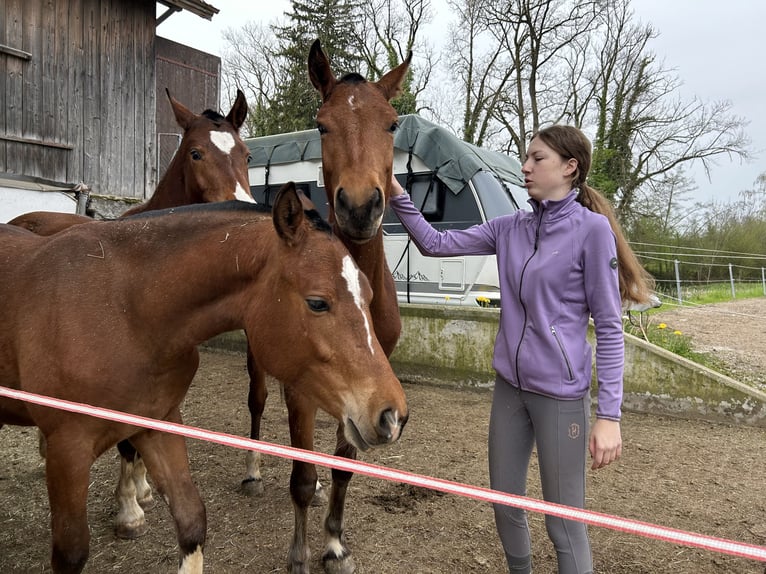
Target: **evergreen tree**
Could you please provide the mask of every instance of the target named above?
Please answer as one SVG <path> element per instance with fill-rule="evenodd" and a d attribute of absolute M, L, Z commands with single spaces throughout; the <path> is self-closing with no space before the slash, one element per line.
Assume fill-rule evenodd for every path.
<path fill-rule="evenodd" d="M 316 113 L 321 102 L 318 94 L 309 81 L 307 69 L 307 59 L 311 45 L 317 38 L 321 41 L 323 49 L 328 56 L 334 71 L 339 77 L 348 72 L 363 72 L 361 58 L 355 56 L 352 44 L 353 34 L 348 32 L 354 29 L 359 5 L 352 0 L 293 0 L 291 12 L 287 14 L 289 21 L 285 27 L 275 27 L 274 31 L 280 46 L 278 55 L 287 63 L 288 71 L 286 84 L 277 87 L 277 92 L 268 115 L 269 119 L 260 127 L 266 133 L 280 133 L 314 128 L 316 124 Z"/>

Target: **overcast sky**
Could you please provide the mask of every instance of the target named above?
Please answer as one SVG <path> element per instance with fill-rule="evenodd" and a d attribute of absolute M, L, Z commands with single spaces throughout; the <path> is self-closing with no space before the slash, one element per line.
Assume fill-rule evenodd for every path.
<path fill-rule="evenodd" d="M 631 0 L 635 15 L 643 22 L 651 23 L 659 35 L 651 44 L 652 49 L 664 63 L 666 68 L 672 68 L 682 81 L 681 96 L 685 99 L 696 97 L 705 102 L 724 100 L 731 101 L 733 113 L 749 121 L 747 132 L 753 143 L 754 161 L 744 164 L 722 158 L 712 172 L 710 182 L 701 169 L 692 170 L 698 189 L 694 198 L 700 201 L 735 199 L 741 190 L 752 189 L 757 175 L 766 172 L 766 68 L 762 61 L 766 53 L 766 32 L 762 29 L 766 18 L 766 2 L 759 0 L 731 0 L 723 4 L 718 0 Z M 223 45 L 222 32 L 229 28 L 237 28 L 249 21 L 270 23 L 290 9 L 290 0 L 206 0 L 221 11 L 209 21 L 184 11 L 173 15 L 158 28 L 158 35 L 220 56 Z M 445 9 L 437 16 L 442 31 L 449 15 Z M 444 5 L 444 0 L 432 0 L 432 6 Z"/>

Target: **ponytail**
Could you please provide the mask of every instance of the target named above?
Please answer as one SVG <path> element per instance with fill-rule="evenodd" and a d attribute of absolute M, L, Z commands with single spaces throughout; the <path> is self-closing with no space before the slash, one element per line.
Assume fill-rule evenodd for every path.
<path fill-rule="evenodd" d="M 654 279 L 643 267 L 629 245 L 619 224 L 609 201 L 596 190 L 584 183 L 580 183 L 577 201 L 589 210 L 606 216 L 608 220 L 616 239 L 620 296 L 623 302 L 648 303 L 654 286 Z"/>

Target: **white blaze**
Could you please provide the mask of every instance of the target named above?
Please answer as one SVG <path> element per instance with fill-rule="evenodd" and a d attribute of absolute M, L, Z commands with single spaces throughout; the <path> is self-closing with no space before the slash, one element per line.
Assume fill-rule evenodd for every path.
<path fill-rule="evenodd" d="M 359 272 L 358 268 L 350 256 L 346 255 L 343 260 L 343 266 L 342 275 L 346 281 L 349 290 L 353 297 L 355 303 L 362 314 L 364 320 L 364 324 L 367 332 L 367 340 L 371 353 L 374 354 L 374 350 L 372 344 L 372 337 L 369 322 L 365 313 L 362 307 L 361 288 L 359 277 Z"/>
<path fill-rule="evenodd" d="M 210 134 L 210 138 L 212 143 L 225 154 L 229 154 L 236 144 L 234 138 L 231 133 L 220 131 L 212 131 Z"/>
<path fill-rule="evenodd" d="M 235 199 L 242 201 L 253 203 L 257 203 L 248 192 L 243 188 L 239 182 L 237 182 L 235 192 Z"/>

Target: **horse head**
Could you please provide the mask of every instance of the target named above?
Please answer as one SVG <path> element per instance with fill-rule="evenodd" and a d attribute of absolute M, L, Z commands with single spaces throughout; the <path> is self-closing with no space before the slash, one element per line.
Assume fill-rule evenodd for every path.
<path fill-rule="evenodd" d="M 398 126 L 398 114 L 389 101 L 400 93 L 412 56 L 411 52 L 404 62 L 387 73 L 377 82 L 366 81 L 360 74 L 349 74 L 337 80 L 331 69 L 328 58 L 317 39 L 310 49 L 308 65 L 311 82 L 321 95 L 322 103 L 317 115 L 317 127 L 321 135 L 323 172 L 330 210 L 330 219 L 345 237 L 357 243 L 367 242 L 379 233 L 390 189 L 393 158 L 393 135 Z"/>
<path fill-rule="evenodd" d="M 290 405 L 307 405 L 307 412 L 315 413 L 319 407 L 343 424 L 346 441 L 362 450 L 391 443 L 397 440 L 409 416 L 404 392 L 373 330 L 370 308 L 372 288 L 341 241 L 335 236 L 327 222 L 320 217 L 309 200 L 296 191 L 294 183 L 284 184 L 275 200 L 271 215 L 278 240 L 272 264 L 259 268 L 258 281 L 270 291 L 251 298 L 245 329 L 253 358 L 282 383 Z M 261 238 L 258 243 L 265 248 L 265 241 Z"/>
<path fill-rule="evenodd" d="M 248 108 L 244 94 L 239 89 L 232 108 L 225 117 L 209 109 L 197 115 L 172 97 L 167 89 L 166 91 L 177 123 L 184 131 L 180 145 L 168 169 L 167 177 L 163 177 L 153 197 L 174 197 L 175 205 L 198 203 L 208 203 L 235 199 L 252 202 L 249 184 L 248 169 L 249 150 L 238 133 L 246 118 Z M 184 185 L 180 193 L 172 193 L 168 190 L 161 190 L 163 186 L 177 186 Z M 150 206 L 154 209 L 172 206 L 163 204 Z"/>

